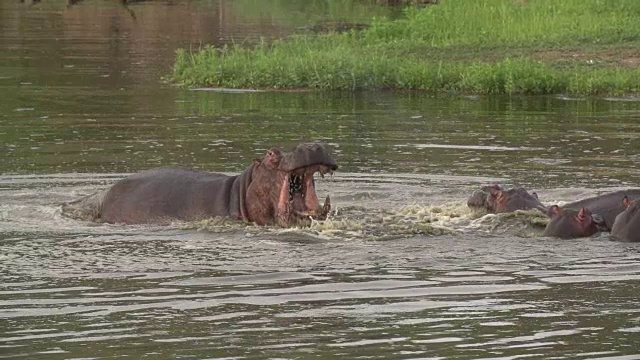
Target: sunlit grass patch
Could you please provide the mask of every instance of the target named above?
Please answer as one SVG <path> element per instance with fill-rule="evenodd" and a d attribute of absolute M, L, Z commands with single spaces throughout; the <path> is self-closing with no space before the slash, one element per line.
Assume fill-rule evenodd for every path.
<path fill-rule="evenodd" d="M 479 93 L 538 94 L 560 93 L 589 95 L 638 93 L 640 89 L 640 70 L 638 66 L 621 66 L 624 59 L 618 59 L 618 54 L 640 58 L 640 53 L 631 51 L 640 40 L 640 22 L 635 20 L 640 13 L 640 1 L 626 0 L 607 2 L 601 0 L 533 1 L 493 0 L 449 1 L 423 9 L 407 11 L 405 19 L 393 21 L 376 19 L 368 30 L 357 32 L 311 36 L 298 36 L 268 44 L 262 43 L 250 49 L 238 46 L 219 49 L 207 47 L 196 52 L 178 51 L 173 76 L 174 81 L 189 86 L 206 86 L 244 88 L 351 90 L 372 90 L 389 89 Z M 567 49 L 587 49 L 598 61 L 567 55 Z"/>

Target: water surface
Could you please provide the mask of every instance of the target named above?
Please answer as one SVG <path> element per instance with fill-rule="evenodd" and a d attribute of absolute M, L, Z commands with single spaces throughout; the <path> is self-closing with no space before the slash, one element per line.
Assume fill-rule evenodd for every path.
<path fill-rule="evenodd" d="M 365 23 L 375 16 L 399 16 L 399 11 L 356 1 L 147 1 L 123 7 L 108 1 L 86 1 L 70 7 L 63 1 L 45 1 L 33 6 L 11 1 L 0 2 L 0 334 L 0 358 L 295 358 L 577 358 L 636 359 L 640 351 L 640 246 L 610 241 L 605 233 L 590 239 L 562 241 L 540 237 L 545 218 L 535 212 L 498 216 L 473 213 L 465 207 L 466 196 L 481 185 L 496 182 L 536 190 L 544 203 L 569 201 L 609 190 L 638 186 L 640 179 L 640 103 L 623 99 L 574 99 L 561 96 L 500 98 L 412 93 L 296 93 L 199 91 L 177 88 L 162 80 L 170 71 L 175 48 L 267 40 L 307 31 L 317 24 L 342 22 Z M 262 228 L 220 219 L 166 226 L 93 224 L 61 217 L 59 204 L 104 188 L 130 173 L 157 166 L 175 165 L 228 173 L 239 172 L 272 145 L 291 146 L 302 140 L 320 140 L 331 146 L 341 167 L 334 177 L 317 181 L 319 196 L 330 194 L 335 208 L 329 219 L 301 229 Z"/>

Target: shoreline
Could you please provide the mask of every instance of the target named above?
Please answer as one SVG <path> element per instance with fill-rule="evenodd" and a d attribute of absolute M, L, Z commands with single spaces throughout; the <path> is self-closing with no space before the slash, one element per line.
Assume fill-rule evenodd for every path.
<path fill-rule="evenodd" d="M 370 28 L 344 33 L 332 33 L 317 35 L 299 35 L 250 48 L 236 46 L 219 49 L 207 47 L 195 52 L 178 49 L 171 80 L 181 86 L 268 90 L 337 90 L 348 91 L 407 90 L 433 93 L 613 96 L 631 96 L 640 94 L 640 27 L 633 18 L 640 10 L 640 1 L 622 0 L 606 7 L 596 0 L 570 0 L 560 3 L 549 0 L 522 2 L 510 0 L 479 0 L 475 2 L 446 1 L 421 9 L 407 9 L 404 18 L 396 20 L 374 20 Z"/>

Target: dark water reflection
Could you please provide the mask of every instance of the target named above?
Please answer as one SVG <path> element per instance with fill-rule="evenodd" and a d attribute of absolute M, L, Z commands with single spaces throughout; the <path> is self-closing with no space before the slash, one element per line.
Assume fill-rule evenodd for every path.
<path fill-rule="evenodd" d="M 290 146 L 300 140 L 319 139 L 334 144 L 345 171 L 404 172 L 455 175 L 490 175 L 509 179 L 530 186 L 557 186 L 578 185 L 588 187 L 629 185 L 637 181 L 639 103 L 596 100 L 570 102 L 556 98 L 472 99 L 463 97 L 449 98 L 430 98 L 423 95 L 365 94 L 326 95 L 310 93 L 257 93 L 245 94 L 185 91 L 163 88 L 140 91 L 136 89 L 116 91 L 80 90 L 79 98 L 61 101 L 69 96 L 48 87 L 44 89 L 20 89 L 26 99 L 21 105 L 4 103 L 5 150 L 13 156 L 1 167 L 4 172 L 18 173 L 41 172 L 127 172 L 164 164 L 170 164 L 238 171 L 254 157 L 273 144 Z"/>
<path fill-rule="evenodd" d="M 123 356 L 138 358 L 519 358 L 639 358 L 640 309 L 637 305 L 640 280 L 640 246 L 610 242 L 607 236 L 565 242 L 541 237 L 541 215 L 483 216 L 469 212 L 463 201 L 474 188 L 492 181 L 524 185 L 537 191 L 545 203 L 571 200 L 606 190 L 639 185 L 640 103 L 623 99 L 570 99 L 558 97 L 493 98 L 460 96 L 433 97 L 417 93 L 374 93 L 344 94 L 190 91 L 161 82 L 171 65 L 176 47 L 237 42 L 286 36 L 321 21 L 366 22 L 374 16 L 397 16 L 397 12 L 359 2 L 234 1 L 144 2 L 124 8 L 111 1 L 87 1 L 69 8 L 63 0 L 31 5 L 0 1 L 0 343 L 0 358 L 105 358 Z M 130 172 L 161 165 L 176 165 L 228 172 L 238 172 L 274 143 L 289 146 L 301 140 L 323 140 L 333 147 L 341 167 L 334 178 L 317 182 L 319 194 L 330 194 L 337 210 L 329 220 L 304 229 L 261 228 L 220 220 L 164 226 L 128 226 L 88 224 L 60 217 L 58 204 L 102 188 Z"/>

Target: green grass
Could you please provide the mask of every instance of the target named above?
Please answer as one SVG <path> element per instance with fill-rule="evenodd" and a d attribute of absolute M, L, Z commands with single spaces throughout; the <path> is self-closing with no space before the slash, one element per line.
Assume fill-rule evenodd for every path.
<path fill-rule="evenodd" d="M 228 3 L 233 13 L 240 14 L 244 18 L 254 18 L 268 19 L 273 22 L 287 26 L 304 27 L 326 21 L 335 21 L 356 22 L 367 21 L 373 17 L 392 15 L 398 12 L 394 8 L 373 5 L 370 1 L 346 0 L 234 0 Z"/>
<path fill-rule="evenodd" d="M 196 52 L 178 51 L 173 76 L 174 81 L 189 86 L 214 86 L 240 88 L 355 90 L 399 89 L 446 92 L 529 94 L 640 94 L 640 68 L 624 60 L 640 60 L 640 0 L 472 0 L 442 0 L 440 5 L 408 10 L 402 20 L 376 20 L 368 30 L 344 34 L 306 35 L 258 45 L 252 48 L 234 47 L 219 49 L 208 47 Z"/>

